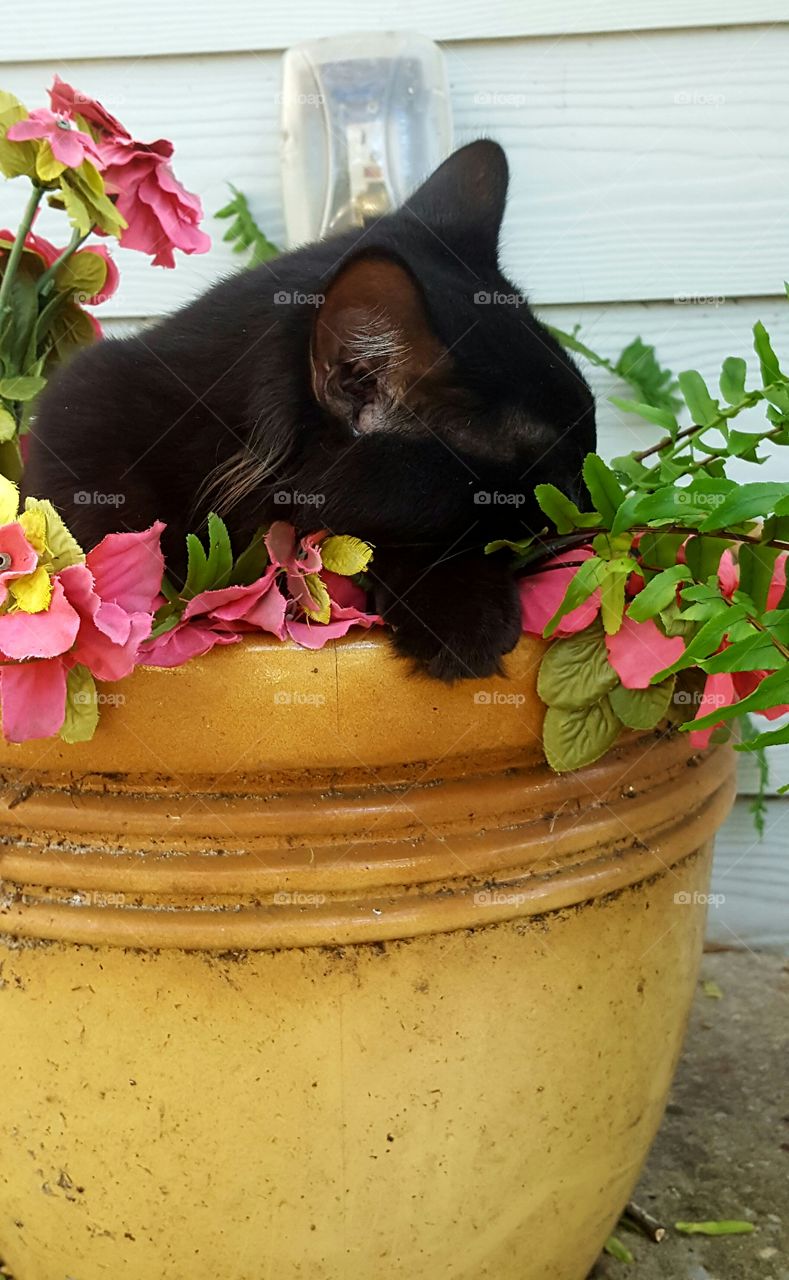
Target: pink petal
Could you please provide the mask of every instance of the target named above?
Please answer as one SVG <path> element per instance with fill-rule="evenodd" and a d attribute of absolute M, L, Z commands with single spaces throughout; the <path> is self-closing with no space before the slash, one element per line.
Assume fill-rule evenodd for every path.
<path fill-rule="evenodd" d="M 24 574 L 32 573 L 38 565 L 38 557 L 35 550 L 28 541 L 21 526 L 16 522 L 0 527 L 0 554 L 8 555 L 11 561 L 9 568 L 0 572 L 0 584 Z"/>
<path fill-rule="evenodd" d="M 8 741 L 19 743 L 32 739 L 51 737 L 58 734 L 65 718 L 67 672 L 59 659 L 4 667 L 0 673 L 0 697 L 2 701 L 2 719 L 3 735 Z"/>
<path fill-rule="evenodd" d="M 367 602 L 367 593 L 350 578 L 327 570 L 322 570 L 321 576 L 325 584 L 332 602 L 342 607 L 353 607 L 364 613 Z"/>
<path fill-rule="evenodd" d="M 282 521 L 273 522 L 264 538 L 264 542 L 272 564 L 283 567 L 289 566 L 294 559 L 296 542 L 294 528 L 289 524 Z"/>
<path fill-rule="evenodd" d="M 288 601 L 274 582 L 271 587 L 245 615 L 243 620 L 256 628 L 270 633 L 284 640 L 285 636 L 285 615 Z"/>
<path fill-rule="evenodd" d="M 738 699 L 732 673 L 723 672 L 708 675 L 699 708 L 694 719 L 698 719 L 707 715 L 722 707 L 731 705 Z M 706 729 L 691 731 L 689 735 L 692 746 L 703 749 L 707 747 L 717 725 Z"/>
<path fill-rule="evenodd" d="M 144 645 L 140 651 L 139 665 L 168 668 L 179 666 L 196 657 L 202 656 L 216 645 L 234 643 L 241 638 L 235 634 L 224 634 L 214 630 L 210 625 L 193 624 L 182 624 Z"/>
<path fill-rule="evenodd" d="M 69 602 L 57 575 L 52 582 L 52 598 L 48 609 L 34 614 L 17 611 L 3 615 L 0 619 L 0 652 L 8 658 L 19 660 L 34 658 L 54 658 L 67 652 L 75 642 L 80 626 L 79 615 Z"/>
<path fill-rule="evenodd" d="M 158 521 L 145 531 L 107 535 L 86 557 L 86 563 L 95 580 L 95 590 L 102 599 L 118 604 L 129 613 L 140 612 L 152 613 L 155 600 L 160 591 L 164 569 L 164 562 L 160 542 L 165 525 Z"/>
<path fill-rule="evenodd" d="M 729 600 L 738 588 L 739 578 L 739 570 L 731 549 L 727 548 L 723 553 L 718 568 L 718 579 L 721 591 Z"/>
<path fill-rule="evenodd" d="M 676 661 L 684 653 L 685 643 L 681 637 L 666 637 L 652 620 L 637 622 L 625 615 L 620 630 L 614 635 L 605 635 L 609 659 L 625 688 L 643 689 L 648 687 L 653 676 Z"/>
<path fill-rule="evenodd" d="M 773 573 L 771 584 L 768 591 L 767 604 L 767 609 L 770 610 L 778 608 L 786 588 L 786 570 L 787 554 L 785 553 L 777 558 Z"/>
<path fill-rule="evenodd" d="M 739 672 L 732 673 L 737 698 L 741 700 L 755 692 L 765 677 L 773 673 L 766 670 L 759 671 Z M 778 706 L 753 713 L 761 716 L 770 721 L 778 719 L 788 712 L 789 708 L 785 705 Z"/>
<path fill-rule="evenodd" d="M 577 572 L 577 563 L 587 560 L 595 554 L 592 550 L 582 548 L 574 550 L 552 560 L 539 572 L 521 579 L 519 583 L 519 590 L 524 631 L 541 636 L 545 628 L 563 601 L 567 588 Z M 599 588 L 584 602 L 562 619 L 555 633 L 557 637 L 569 636 L 587 628 L 597 615 L 600 607 L 600 593 Z M 551 568 L 550 565 L 565 565 L 568 560 L 573 562 L 571 567 Z"/>
<path fill-rule="evenodd" d="M 183 618 L 186 622 L 200 615 L 205 615 L 226 620 L 232 620 L 243 617 L 272 586 L 276 570 L 271 565 L 262 578 L 251 584 L 208 590 L 198 594 L 189 601 L 184 611 Z"/>
<path fill-rule="evenodd" d="M 378 615 L 363 613 L 353 608 L 344 608 L 332 605 L 331 622 L 324 624 L 316 623 L 312 624 L 295 620 L 287 620 L 286 627 L 291 639 L 303 647 L 311 649 L 320 649 L 330 640 L 344 636 L 354 625 L 360 625 L 366 628 L 376 625 L 382 625 L 383 621 Z"/>

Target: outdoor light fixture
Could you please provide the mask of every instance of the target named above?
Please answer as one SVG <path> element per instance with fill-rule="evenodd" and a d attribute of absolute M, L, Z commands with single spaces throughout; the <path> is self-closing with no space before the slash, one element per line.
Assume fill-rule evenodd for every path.
<path fill-rule="evenodd" d="M 452 146 L 451 108 L 444 57 L 439 47 L 424 36 L 407 32 L 353 34 L 304 42 L 284 54 L 282 100 L 283 151 L 282 156 L 283 197 L 288 246 L 292 247 L 358 225 L 393 208 L 447 156 Z"/>

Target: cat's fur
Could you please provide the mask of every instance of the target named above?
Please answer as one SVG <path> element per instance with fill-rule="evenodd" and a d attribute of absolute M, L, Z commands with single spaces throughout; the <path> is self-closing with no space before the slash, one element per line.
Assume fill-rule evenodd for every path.
<path fill-rule="evenodd" d="M 518 538 L 545 525 L 532 497 L 536 482 L 548 480 L 579 496 L 582 459 L 595 445 L 593 397 L 572 359 L 535 318 L 517 289 L 498 269 L 498 239 L 509 177 L 504 152 L 492 141 L 478 141 L 455 152 L 400 209 L 367 226 L 303 248 L 222 282 L 179 312 L 134 337 L 103 342 L 77 356 L 48 386 L 36 415 L 25 490 L 53 500 L 82 544 L 90 546 L 108 532 L 166 521 L 165 550 L 176 571 L 183 565 L 184 534 L 198 529 L 211 508 L 224 515 L 239 549 L 259 525 L 278 519 L 291 520 L 301 532 L 327 528 L 373 541 L 376 606 L 393 626 L 396 649 L 442 679 L 492 674 L 521 633 L 517 589 L 502 557 L 482 555 L 483 544 L 494 538 Z"/>

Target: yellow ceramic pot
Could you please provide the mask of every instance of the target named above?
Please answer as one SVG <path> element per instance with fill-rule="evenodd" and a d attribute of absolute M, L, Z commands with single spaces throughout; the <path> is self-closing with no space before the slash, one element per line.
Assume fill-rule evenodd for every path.
<path fill-rule="evenodd" d="M 726 750 L 695 756 L 685 739 L 635 735 L 602 763 L 571 777 L 553 777 L 541 760 L 535 676 L 542 645 L 525 639 L 510 659 L 509 679 L 443 687 L 409 675 L 380 638 L 363 636 L 314 653 L 258 639 L 173 671 L 139 671 L 120 687 L 110 687 L 94 743 L 2 746 L 2 1086 L 0 1090 L 0 1253 L 19 1280 L 583 1280 L 633 1186 L 659 1122 L 680 1046 L 701 948 L 712 838 L 732 800 L 732 761 Z"/>

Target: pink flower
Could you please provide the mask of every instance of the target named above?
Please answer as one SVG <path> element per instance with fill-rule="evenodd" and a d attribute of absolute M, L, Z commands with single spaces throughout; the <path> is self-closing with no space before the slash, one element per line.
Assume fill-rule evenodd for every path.
<path fill-rule="evenodd" d="M 0 655 L 19 664 L 3 666 L 0 676 L 4 737 L 17 742 L 58 733 L 64 721 L 67 671 L 81 663 L 99 680 L 117 680 L 130 673 L 137 663 L 140 644 L 150 632 L 154 608 L 160 589 L 163 567 L 160 539 L 164 526 L 158 522 L 142 533 L 111 534 L 89 553 L 85 562 L 66 567 L 52 578 L 52 596 L 49 608 L 33 615 L 17 611 L 0 615 Z"/>
<path fill-rule="evenodd" d="M 317 539 L 323 536 L 322 532 L 306 536 L 298 546 L 294 527 L 285 522 L 277 521 L 272 524 L 264 539 L 272 567 L 285 569 L 289 595 L 306 610 L 315 606 L 308 584 L 305 580 L 307 575 L 318 573 L 322 567 L 321 555 L 316 543 Z"/>
<path fill-rule="evenodd" d="M 217 644 L 226 644 L 236 642 L 246 631 L 263 630 L 281 639 L 285 638 L 285 617 L 287 602 L 276 582 L 276 566 L 271 566 L 259 580 L 248 586 L 235 586 L 202 592 L 189 601 L 177 626 L 143 645 L 141 660 L 143 665 L 161 667 L 178 666 L 193 657 L 203 655 Z"/>
<path fill-rule="evenodd" d="M 101 157 L 96 144 L 91 136 L 79 130 L 67 115 L 54 112 L 46 108 L 40 108 L 31 112 L 27 119 L 19 121 L 8 128 L 6 136 L 12 141 L 47 140 L 55 158 L 62 166 L 76 169 L 87 159 L 101 168 Z"/>
<path fill-rule="evenodd" d="M 57 575 L 52 582 L 52 596 L 48 609 L 35 613 L 29 613 L 19 610 L 0 615 L 0 653 L 6 659 L 20 661 L 58 657 L 68 651 L 75 642 L 80 626 L 80 618 L 68 599 L 61 581 Z"/>
<path fill-rule="evenodd" d="M 28 541 L 20 525 L 15 522 L 0 527 L 0 605 L 4 602 L 8 594 L 6 583 L 20 576 L 34 572 L 38 563 L 37 553 Z"/>
<path fill-rule="evenodd" d="M 55 74 L 52 88 L 49 90 L 50 104 L 53 112 L 74 117 L 79 116 L 101 134 L 113 137 L 130 137 L 126 128 L 105 109 L 101 103 L 75 89 Z"/>
<path fill-rule="evenodd" d="M 651 619 L 643 622 L 636 622 L 625 614 L 619 632 L 606 636 L 606 644 L 611 665 L 617 673 L 623 686 L 632 689 L 646 689 L 657 673 L 670 666 L 682 656 L 685 646 L 682 637 L 667 637 Z"/>
<path fill-rule="evenodd" d="M 718 579 L 721 591 L 726 598 L 731 599 L 739 585 L 739 568 L 731 549 L 726 549 L 722 555 L 718 571 Z M 786 575 L 787 553 L 782 553 L 777 557 L 774 567 L 766 604 L 767 609 L 772 610 L 778 608 L 786 587 Z"/>
<path fill-rule="evenodd" d="M 577 572 L 578 564 L 593 557 L 594 553 L 590 548 L 579 548 L 551 560 L 538 573 L 520 579 L 519 587 L 524 632 L 542 636 L 545 628 L 564 599 L 568 587 Z M 593 622 L 600 609 L 600 592 L 598 588 L 589 598 L 561 620 L 555 632 L 556 637 L 567 637 L 583 630 Z"/>
<path fill-rule="evenodd" d="M 287 619 L 286 626 L 290 638 L 303 647 L 313 649 L 320 649 L 330 640 L 344 636 L 354 626 L 360 625 L 366 628 L 383 624 L 383 619 L 379 616 L 362 611 L 353 606 L 341 606 L 332 601 L 330 622 L 326 623 L 311 623 L 305 620 Z"/>
<path fill-rule="evenodd" d="M 153 265 L 174 267 L 173 249 L 179 249 L 188 254 L 206 252 L 210 247 L 210 238 L 197 227 L 203 215 L 201 201 L 183 188 L 174 177 L 168 163 L 173 153 L 173 145 L 164 139 L 146 145 L 126 137 L 115 136 L 101 143 L 101 167 L 108 193 L 117 196 L 117 208 L 128 224 L 120 236 L 120 245 L 153 255 Z"/>

